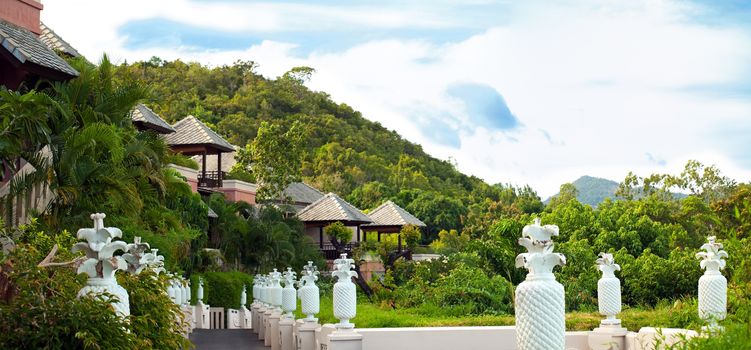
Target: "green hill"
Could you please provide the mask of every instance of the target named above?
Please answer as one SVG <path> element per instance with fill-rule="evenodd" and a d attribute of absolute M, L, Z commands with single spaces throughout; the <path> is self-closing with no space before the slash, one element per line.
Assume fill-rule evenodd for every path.
<path fill-rule="evenodd" d="M 452 163 L 429 156 L 421 146 L 403 139 L 399 134 L 365 118 L 350 106 L 334 102 L 326 92 L 312 91 L 304 85 L 314 71 L 306 67 L 294 68 L 277 79 L 266 78 L 255 71 L 256 64 L 252 62 L 238 62 L 230 66 L 209 67 L 196 63 L 185 63 L 179 60 L 168 62 L 154 58 L 146 62 L 124 63 L 116 69 L 118 79 L 139 81 L 152 87 L 152 97 L 145 103 L 166 120 L 172 123 L 191 114 L 205 122 L 234 144 L 243 147 L 254 139 L 262 122 L 273 123 L 287 130 L 295 122 L 301 122 L 305 131 L 301 169 L 302 180 L 324 192 L 336 192 L 361 209 L 375 208 L 388 198 L 411 212 L 428 224 L 431 234 L 440 229 L 462 229 L 471 210 L 480 221 L 483 211 L 491 207 L 487 201 L 511 204 L 521 197 L 525 200 L 513 210 L 522 211 L 541 210 L 540 198 L 530 189 L 488 184 L 478 178 L 458 172 Z"/>
<path fill-rule="evenodd" d="M 619 183 L 611 180 L 589 176 L 586 175 L 579 178 L 572 183 L 577 190 L 577 199 L 582 203 L 595 207 L 607 198 L 613 198 L 618 187 Z M 545 203 L 550 202 L 550 198 L 545 201 Z"/>

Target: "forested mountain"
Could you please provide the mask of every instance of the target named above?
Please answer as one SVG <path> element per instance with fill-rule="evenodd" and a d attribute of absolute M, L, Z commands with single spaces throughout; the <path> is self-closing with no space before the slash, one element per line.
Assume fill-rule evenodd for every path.
<path fill-rule="evenodd" d="M 595 207 L 607 198 L 614 198 L 619 185 L 616 181 L 584 175 L 580 177 L 572 183 L 577 190 L 576 197 L 579 202 Z M 550 198 L 544 202 L 549 202 Z"/>
<path fill-rule="evenodd" d="M 191 114 L 207 123 L 234 144 L 243 147 L 252 142 L 264 122 L 289 130 L 295 122 L 301 123 L 304 134 L 300 170 L 301 179 L 325 192 L 336 192 L 362 209 L 371 209 L 390 198 L 429 224 L 429 233 L 435 234 L 440 229 L 462 229 L 473 204 L 488 207 L 489 203 L 501 202 L 519 212 L 541 209 L 540 199 L 531 189 L 487 184 L 478 178 L 462 174 L 449 162 L 431 157 L 418 145 L 405 140 L 395 132 L 365 118 L 350 106 L 336 103 L 324 92 L 311 91 L 304 84 L 314 72 L 312 68 L 302 67 L 294 68 L 279 78 L 269 79 L 257 73 L 253 62 L 238 62 L 232 65 L 210 68 L 196 63 L 168 62 L 153 57 L 150 61 L 120 65 L 115 73 L 120 79 L 141 81 L 152 87 L 151 98 L 145 103 L 171 123 Z M 520 196 L 525 204 L 515 203 Z"/>

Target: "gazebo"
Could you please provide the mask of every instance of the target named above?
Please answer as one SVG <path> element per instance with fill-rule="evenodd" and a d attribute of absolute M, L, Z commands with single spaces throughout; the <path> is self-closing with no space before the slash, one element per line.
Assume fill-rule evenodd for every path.
<path fill-rule="evenodd" d="M 205 192 L 212 192 L 212 189 L 221 187 L 225 174 L 221 169 L 221 153 L 234 151 L 234 147 L 228 142 L 195 117 L 190 115 L 171 126 L 176 132 L 165 136 L 165 140 L 172 150 L 187 156 L 200 155 L 202 160 L 201 165 L 201 172 L 198 177 L 198 185 L 199 191 Z M 217 167 L 216 171 L 207 171 L 206 162 L 207 155 L 217 155 Z"/>
<path fill-rule="evenodd" d="M 373 223 L 362 225 L 365 239 L 368 232 L 377 232 L 378 241 L 380 242 L 382 233 L 399 233 L 405 225 L 411 225 L 419 227 L 424 227 L 427 225 L 407 211 L 391 201 L 387 201 L 368 214 Z M 402 248 L 402 240 L 400 235 L 398 238 L 398 248 L 400 252 Z"/>
<path fill-rule="evenodd" d="M 358 209 L 334 193 L 328 193 L 303 209 L 297 215 L 298 219 L 304 223 L 307 235 L 314 236 L 317 232 L 319 248 L 325 253 L 327 259 L 332 258 L 336 258 L 336 251 L 330 243 L 324 243 L 324 227 L 335 222 L 341 222 L 346 226 L 355 228 L 355 242 L 360 242 L 360 225 L 373 222 L 372 220 Z M 352 241 L 347 245 L 351 246 Z"/>
<path fill-rule="evenodd" d="M 149 108 L 142 104 L 138 104 L 131 112 L 131 117 L 133 125 L 140 131 L 145 131 L 149 130 L 161 134 L 167 134 L 174 133 L 177 131 L 172 127 L 158 115 Z"/>

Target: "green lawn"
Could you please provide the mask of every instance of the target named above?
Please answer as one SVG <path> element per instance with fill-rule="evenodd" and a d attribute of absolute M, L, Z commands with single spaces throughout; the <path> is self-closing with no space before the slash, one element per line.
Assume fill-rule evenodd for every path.
<path fill-rule="evenodd" d="M 402 309 L 392 309 L 361 300 L 358 301 L 357 316 L 351 321 L 359 328 L 406 327 L 475 326 L 493 326 L 514 325 L 514 315 L 471 315 L 458 317 L 444 316 L 437 316 L 416 308 Z M 677 303 L 669 306 L 661 306 L 651 309 L 626 308 L 619 316 L 624 326 L 630 330 L 637 330 L 642 327 L 648 326 L 657 327 L 688 327 L 693 319 L 685 314 L 691 312 L 690 308 Z M 597 313 L 579 312 L 571 312 L 566 315 L 567 330 L 591 330 L 599 325 L 600 320 L 604 318 Z M 321 312 L 317 315 L 320 323 L 336 323 L 333 313 L 332 298 L 321 298 Z M 298 310 L 298 316 L 303 317 Z"/>

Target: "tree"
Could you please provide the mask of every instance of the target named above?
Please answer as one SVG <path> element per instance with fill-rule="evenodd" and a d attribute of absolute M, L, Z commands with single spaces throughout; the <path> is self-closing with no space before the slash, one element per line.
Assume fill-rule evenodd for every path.
<path fill-rule="evenodd" d="M 258 197 L 262 199 L 273 199 L 280 198 L 283 190 L 292 182 L 299 181 L 301 173 L 302 145 L 304 138 L 304 132 L 302 124 L 296 121 L 288 130 L 284 131 L 280 125 L 263 122 L 258 131 L 258 135 L 253 141 L 251 145 L 252 160 L 250 166 L 254 175 L 260 184 Z"/>

